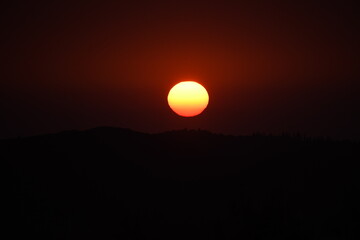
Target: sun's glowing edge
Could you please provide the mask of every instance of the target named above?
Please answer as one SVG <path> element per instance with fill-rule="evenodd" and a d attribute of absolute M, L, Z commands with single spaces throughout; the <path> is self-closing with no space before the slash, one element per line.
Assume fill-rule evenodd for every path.
<path fill-rule="evenodd" d="M 186 117 L 192 117 L 200 114 L 207 108 L 209 101 L 209 96 L 207 90 L 200 84 L 196 82 L 192 81 L 182 81 L 172 87 L 168 95 L 168 103 L 171 109 L 176 113 L 181 116 Z"/>

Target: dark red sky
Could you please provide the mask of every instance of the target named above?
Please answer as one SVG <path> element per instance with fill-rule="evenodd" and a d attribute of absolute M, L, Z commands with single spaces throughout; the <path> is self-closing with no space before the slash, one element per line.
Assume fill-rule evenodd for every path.
<path fill-rule="evenodd" d="M 0 9 L 1 13 L 0 138 L 42 133 L 73 129 L 84 129 L 104 125 L 130 128 L 141 131 L 150 132 L 187 128 L 207 129 L 215 132 L 236 134 L 298 132 L 308 135 L 322 135 L 338 137 L 360 137 L 360 88 L 359 9 L 355 7 L 356 1 L 288 1 L 284 2 L 268 1 L 209 1 L 120 1 L 113 3 L 102 1 L 67 2 L 63 1 L 11 1 Z M 210 102 L 207 110 L 200 116 L 193 118 L 183 118 L 174 114 L 167 105 L 166 98 L 168 92 L 175 83 L 185 79 L 191 79 L 199 82 L 207 88 L 210 95 Z"/>

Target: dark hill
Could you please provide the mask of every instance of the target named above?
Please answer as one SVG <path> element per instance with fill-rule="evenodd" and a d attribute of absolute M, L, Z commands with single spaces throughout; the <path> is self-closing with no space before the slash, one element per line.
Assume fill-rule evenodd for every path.
<path fill-rule="evenodd" d="M 153 134 L 147 134 L 125 129 L 103 127 L 84 131 L 70 131 L 46 135 L 0 141 L 0 155 L 5 177 L 4 198 L 4 216 L 7 239 L 22 239 L 26 238 L 43 239 L 359 239 L 360 220 L 359 175 L 360 144 L 356 142 L 306 138 L 299 136 L 226 136 L 199 130 L 184 130 Z"/>

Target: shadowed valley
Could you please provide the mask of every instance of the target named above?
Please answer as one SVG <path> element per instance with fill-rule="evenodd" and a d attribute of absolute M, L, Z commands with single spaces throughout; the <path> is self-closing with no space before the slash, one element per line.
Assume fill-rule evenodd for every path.
<path fill-rule="evenodd" d="M 104 127 L 81 131 L 73 131 L 0 141 L 0 155 L 5 177 L 4 204 L 5 231 L 11 239 L 185 239 L 358 239 L 360 235 L 359 175 L 360 143 L 355 141 L 342 141 L 294 136 L 229 136 L 198 130 L 183 130 L 152 134 L 141 133 L 126 129 Z"/>

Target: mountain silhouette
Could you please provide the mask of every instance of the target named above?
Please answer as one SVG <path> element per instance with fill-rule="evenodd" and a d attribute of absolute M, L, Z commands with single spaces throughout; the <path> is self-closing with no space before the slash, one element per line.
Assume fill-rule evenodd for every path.
<path fill-rule="evenodd" d="M 3 192 L 5 202 L 3 214 L 6 239 L 22 239 L 26 238 L 43 239 L 360 239 L 359 174 L 360 143 L 353 141 L 340 141 L 291 135 L 269 136 L 259 134 L 251 136 L 233 136 L 217 134 L 202 130 L 180 130 L 154 134 L 143 133 L 121 128 L 100 127 L 83 131 L 71 131 L 0 141 L 0 154 L 5 182 Z"/>

